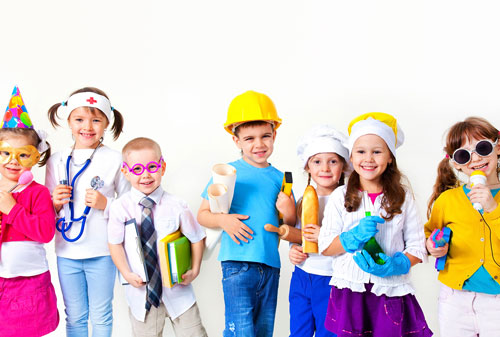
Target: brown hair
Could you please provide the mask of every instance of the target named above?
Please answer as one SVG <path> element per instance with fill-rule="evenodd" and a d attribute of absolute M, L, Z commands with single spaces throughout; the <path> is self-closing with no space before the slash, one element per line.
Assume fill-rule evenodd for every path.
<path fill-rule="evenodd" d="M 256 121 L 251 121 L 243 123 L 239 125 L 235 128 L 233 133 L 237 138 L 240 131 L 240 128 L 252 127 L 256 126 L 267 125 L 271 125 L 272 130 L 274 131 L 274 124 L 266 121 L 260 120 L 254 120 Z"/>
<path fill-rule="evenodd" d="M 381 206 L 387 212 L 387 217 L 384 217 L 385 220 L 391 220 L 395 215 L 403 213 L 402 212 L 401 208 L 405 200 L 406 192 L 403 183 L 404 175 L 399 170 L 397 166 L 396 159 L 392 153 L 390 153 L 392 160 L 392 162 L 388 164 L 381 176 L 381 181 L 383 196 L 381 202 Z M 361 187 L 359 174 L 355 171 L 353 171 L 348 180 L 344 206 L 348 212 L 354 212 L 361 206 Z"/>
<path fill-rule="evenodd" d="M 135 138 L 130 141 L 123 147 L 122 152 L 122 156 L 124 161 L 126 161 L 127 157 L 130 153 L 130 152 L 145 149 L 150 149 L 156 152 L 160 156 L 162 156 L 161 148 L 157 142 L 149 138 L 143 137 L 137 137 L 139 138 Z"/>
<path fill-rule="evenodd" d="M 443 148 L 447 156 L 440 161 L 437 171 L 438 173 L 436 181 L 433 188 L 433 193 L 430 198 L 428 205 L 427 214 L 429 218 L 430 216 L 433 204 L 440 194 L 449 189 L 451 189 L 459 186 L 459 180 L 454 171 L 450 163 L 450 159 L 456 149 L 460 148 L 466 141 L 474 138 L 478 139 L 485 138 L 495 141 L 498 139 L 499 131 L 485 119 L 478 117 L 468 117 L 463 121 L 455 123 L 448 131 L 446 138 L 446 146 Z"/>
<path fill-rule="evenodd" d="M 23 137 L 28 140 L 29 144 L 37 148 L 41 141 L 41 140 L 37 133 L 34 129 L 22 128 L 0 128 L 0 140 L 4 140 L 10 137 Z M 50 144 L 47 141 L 48 149 L 41 154 L 40 160 L 37 165 L 41 167 L 46 164 L 51 154 Z"/>
<path fill-rule="evenodd" d="M 114 116 L 114 121 L 111 130 L 113 134 L 113 139 L 116 140 L 123 131 L 123 126 L 124 122 L 122 114 L 116 109 L 112 108 Z M 57 114 L 57 110 L 62 103 L 56 103 L 49 108 L 48 112 L 48 116 L 51 123 L 53 127 L 61 126 L 57 123 L 57 118 L 61 118 Z M 103 96 L 109 99 L 109 97 L 101 90 L 97 88 L 93 87 L 85 87 L 75 91 L 71 93 L 70 97 L 75 94 L 85 92 L 92 92 Z M 90 112 L 95 115 L 99 112 L 104 113 L 98 109 L 93 107 L 84 107 Z M 66 100 L 63 104 L 67 104 Z"/>

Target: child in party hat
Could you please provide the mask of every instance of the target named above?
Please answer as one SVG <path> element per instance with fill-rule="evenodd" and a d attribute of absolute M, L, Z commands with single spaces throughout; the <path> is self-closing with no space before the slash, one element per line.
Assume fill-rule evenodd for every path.
<path fill-rule="evenodd" d="M 349 125 L 349 138 L 347 144 L 354 170 L 350 176 L 347 185 L 336 189 L 331 195 L 326 207 L 318 242 L 320 253 L 333 256 L 332 263 L 333 274 L 330 282 L 332 286 L 325 324 L 326 328 L 341 337 L 353 336 L 394 337 L 402 336 L 423 337 L 431 336 L 432 332 L 428 327 L 421 309 L 414 295 L 414 290 L 410 283 L 409 271 L 412 266 L 426 259 L 425 236 L 412 193 L 402 184 L 402 175 L 396 164 L 396 149 L 404 142 L 404 135 L 394 116 L 382 113 L 368 113 L 355 118 Z M 383 252 L 371 248 L 378 244 Z"/>
<path fill-rule="evenodd" d="M 39 336 L 47 334 L 55 330 L 59 321 L 55 292 L 51 280 L 44 244 L 50 242 L 54 236 L 55 228 L 55 215 L 50 194 L 46 187 L 35 182 L 30 169 L 37 164 L 44 166 L 50 154 L 50 148 L 45 139 L 46 135 L 43 131 L 34 129 L 18 87 L 15 87 L 10 101 L 5 113 L 0 134 L 0 204 L 1 220 L 0 243 L 0 293 L 2 294 L 0 304 L 0 336 Z"/>

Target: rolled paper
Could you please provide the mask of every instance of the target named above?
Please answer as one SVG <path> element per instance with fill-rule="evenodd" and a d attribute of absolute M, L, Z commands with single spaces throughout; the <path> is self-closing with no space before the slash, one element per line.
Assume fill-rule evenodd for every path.
<path fill-rule="evenodd" d="M 226 186 L 228 195 L 229 206 L 229 210 L 233 197 L 234 190 L 236 178 L 236 169 L 232 166 L 228 164 L 217 164 L 213 166 L 212 170 L 213 184 L 222 184 Z"/>
<path fill-rule="evenodd" d="M 229 200 L 229 194 L 226 185 L 218 183 L 208 186 L 207 192 L 209 199 L 210 209 L 212 213 L 221 213 L 228 214 L 230 205 Z"/>
<path fill-rule="evenodd" d="M 212 213 L 221 213 L 228 214 L 231 206 L 236 178 L 236 169 L 232 166 L 228 164 L 217 164 L 212 167 L 212 172 L 213 184 L 208 187 L 207 192 L 209 199 L 210 209 Z M 208 259 L 211 255 L 213 249 L 221 238 L 222 232 L 222 228 L 214 229 L 206 228 L 206 234 L 204 259 Z"/>
<path fill-rule="evenodd" d="M 221 213 L 228 214 L 230 205 L 229 202 L 229 197 L 227 187 L 223 184 L 213 184 L 208 187 L 207 191 L 210 208 L 211 213 Z M 222 234 L 222 229 L 213 229 L 207 228 L 206 231 L 206 241 L 205 239 L 206 250 L 208 250 L 208 254 L 204 254 L 205 257 L 208 258 L 212 249 L 216 246 Z"/>

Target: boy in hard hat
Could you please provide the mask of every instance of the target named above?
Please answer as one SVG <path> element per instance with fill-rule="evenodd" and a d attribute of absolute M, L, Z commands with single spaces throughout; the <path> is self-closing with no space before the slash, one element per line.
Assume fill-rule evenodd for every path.
<path fill-rule="evenodd" d="M 203 200 L 198 213 L 198 222 L 208 228 L 222 228 L 221 246 L 218 258 L 221 263 L 223 277 L 222 281 L 225 305 L 225 325 L 224 336 L 272 336 L 276 309 L 280 267 L 277 234 L 265 230 L 264 225 L 269 223 L 278 226 L 278 211 L 284 215 L 284 223 L 295 224 L 295 203 L 293 197 L 280 192 L 284 174 L 272 166 L 267 160 L 272 153 L 277 129 L 281 123 L 273 103 L 268 96 L 252 91 L 248 91 L 234 98 L 229 107 L 227 118 L 224 128 L 231 134 L 234 142 L 241 151 L 242 158 L 228 164 L 235 167 L 237 176 L 234 190 L 234 194 L 229 214 L 216 214 L 210 212 L 207 190 L 209 183 L 202 194 Z"/>

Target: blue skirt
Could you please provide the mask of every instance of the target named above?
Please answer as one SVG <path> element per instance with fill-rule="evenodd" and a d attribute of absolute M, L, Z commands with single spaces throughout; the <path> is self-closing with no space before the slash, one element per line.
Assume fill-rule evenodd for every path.
<path fill-rule="evenodd" d="M 339 289 L 332 285 L 325 323 L 325 327 L 339 337 L 428 337 L 433 335 L 427 324 L 423 313 L 414 295 L 409 294 L 401 297 L 389 297 L 385 295 L 377 296 L 371 292 L 372 284 L 365 284 L 366 292 L 354 292 L 347 288 Z"/>

